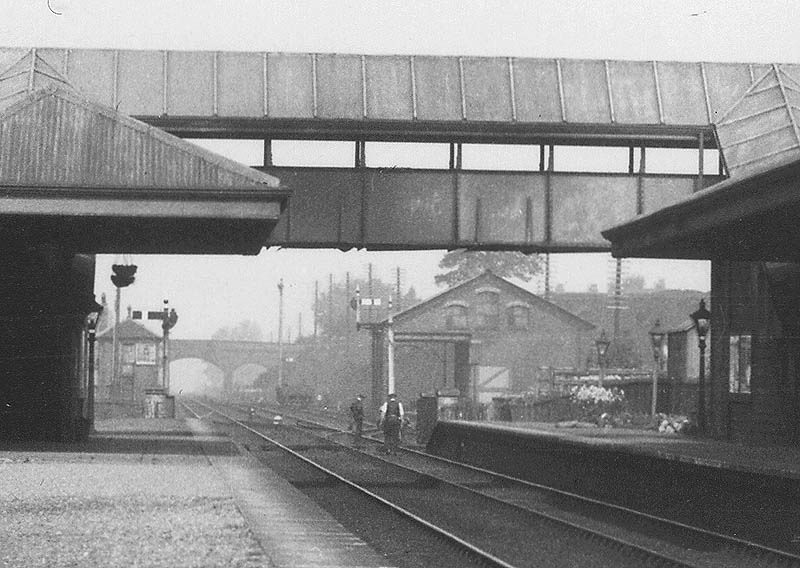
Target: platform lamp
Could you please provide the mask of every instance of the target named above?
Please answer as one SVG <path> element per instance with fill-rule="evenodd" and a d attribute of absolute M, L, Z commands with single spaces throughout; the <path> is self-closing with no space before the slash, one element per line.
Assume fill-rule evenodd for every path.
<path fill-rule="evenodd" d="M 698 428 L 702 433 L 705 428 L 705 359 L 706 337 L 708 333 L 711 319 L 711 313 L 706 309 L 705 300 L 701 299 L 699 303 L 699 309 L 689 315 L 694 323 L 698 336 L 698 343 L 700 355 L 699 364 L 698 387 L 698 409 L 697 414 Z"/>
<path fill-rule="evenodd" d="M 112 274 L 110 278 L 116 288 L 115 305 L 115 324 L 112 333 L 112 371 L 111 380 L 112 388 L 118 388 L 119 360 L 118 338 L 117 334 L 120 321 L 121 288 L 131 285 L 135 280 L 135 276 L 137 269 L 136 264 L 112 264 Z"/>
<path fill-rule="evenodd" d="M 657 410 L 658 376 L 664 341 L 666 334 L 662 328 L 659 319 L 656 319 L 655 323 L 649 332 L 654 358 L 654 365 L 652 381 L 651 415 L 655 417 Z"/>
<path fill-rule="evenodd" d="M 90 426 L 94 424 L 95 383 L 95 350 L 96 332 L 98 323 L 104 307 L 95 303 L 95 310 L 89 313 L 86 317 L 86 323 L 88 347 L 88 351 L 87 355 L 88 361 L 87 401 L 88 409 L 88 418 Z"/>
<path fill-rule="evenodd" d="M 599 385 L 602 388 L 605 377 L 605 360 L 609 346 L 611 342 L 607 337 L 605 330 L 602 330 L 600 336 L 595 341 L 595 346 L 597 351 L 599 368 L 600 368 Z"/>

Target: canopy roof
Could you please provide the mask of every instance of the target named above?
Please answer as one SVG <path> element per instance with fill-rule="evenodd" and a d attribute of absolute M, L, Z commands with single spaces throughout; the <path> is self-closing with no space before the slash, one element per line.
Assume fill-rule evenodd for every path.
<path fill-rule="evenodd" d="M 731 178 L 700 191 L 680 202 L 603 231 L 603 236 L 612 242 L 612 254 L 621 257 L 635 257 L 794 261 L 800 260 L 800 226 L 797 222 L 800 211 L 800 83 L 787 66 L 772 65 L 719 120 L 716 129 L 720 149 Z"/>
<path fill-rule="evenodd" d="M 734 177 L 772 165 L 786 163 L 800 158 L 800 82 L 790 74 L 784 66 L 774 65 L 750 87 L 742 97 L 716 124 L 717 137 L 729 172 Z"/>
<path fill-rule="evenodd" d="M 54 231 L 84 252 L 258 252 L 277 220 L 287 196 L 276 178 L 218 155 L 86 98 L 33 50 L 0 75 L 0 216 L 15 218 L 15 223 L 6 223 L 4 231 L 13 226 L 13 234 L 27 233 L 27 238 L 53 238 Z"/>
<path fill-rule="evenodd" d="M 680 202 L 601 232 L 612 244 L 612 255 L 619 257 L 633 257 L 785 261 L 800 262 L 800 224 L 796 223 L 800 215 L 800 159 L 776 166 L 770 164 L 707 188 Z"/>

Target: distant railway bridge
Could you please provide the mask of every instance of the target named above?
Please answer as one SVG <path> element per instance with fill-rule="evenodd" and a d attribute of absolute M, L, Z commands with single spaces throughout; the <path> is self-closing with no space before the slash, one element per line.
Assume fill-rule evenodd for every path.
<path fill-rule="evenodd" d="M 283 344 L 282 348 L 275 342 L 215 340 L 178 340 L 170 340 L 169 349 L 171 363 L 184 359 L 200 359 L 217 367 L 222 371 L 224 390 L 228 391 L 232 390 L 234 373 L 239 369 L 248 365 L 256 365 L 261 367 L 266 371 L 277 369 L 280 363 L 280 356 L 281 350 L 284 360 L 284 365 L 289 364 L 295 359 L 299 351 L 298 345 L 289 343 Z"/>

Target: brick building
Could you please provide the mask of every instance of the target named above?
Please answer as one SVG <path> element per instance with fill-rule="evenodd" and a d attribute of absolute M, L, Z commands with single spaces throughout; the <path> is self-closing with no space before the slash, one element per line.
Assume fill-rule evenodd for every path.
<path fill-rule="evenodd" d="M 393 316 L 392 327 L 396 340 L 395 359 L 396 390 L 403 400 L 414 401 L 420 393 L 457 390 L 460 396 L 483 402 L 515 392 L 535 392 L 545 367 L 562 367 L 583 368 L 593 347 L 595 325 L 487 271 L 480 275 Z M 373 398 L 378 401 L 384 396 L 387 382 L 386 343 L 388 319 L 373 327 Z"/>

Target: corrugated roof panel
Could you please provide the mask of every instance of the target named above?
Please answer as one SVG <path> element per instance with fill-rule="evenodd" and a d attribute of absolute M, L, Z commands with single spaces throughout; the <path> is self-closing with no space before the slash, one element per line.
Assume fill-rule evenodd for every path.
<path fill-rule="evenodd" d="M 450 57 L 426 57 L 415 57 L 415 68 L 417 103 L 417 118 L 421 120 L 446 121 L 463 120 L 461 100 L 462 95 L 461 82 L 458 59 Z"/>
<path fill-rule="evenodd" d="M 462 65 L 464 76 L 466 120 L 485 121 L 512 121 L 512 114 L 510 78 L 510 71 L 508 59 L 502 58 L 463 58 Z"/>
<path fill-rule="evenodd" d="M 393 56 L 370 56 L 365 58 L 367 106 L 367 116 L 372 119 L 413 120 L 412 82 L 410 58 Z"/>
<path fill-rule="evenodd" d="M 364 107 L 361 59 L 359 56 L 345 55 L 316 55 L 318 116 L 324 118 L 363 119 Z"/>
<path fill-rule="evenodd" d="M 658 89 L 661 95 L 664 119 L 664 123 L 674 125 L 703 124 L 709 124 L 703 80 L 699 65 L 695 63 L 663 62 L 657 62 L 658 80 Z"/>
<path fill-rule="evenodd" d="M 797 103 L 800 99 L 800 82 L 786 71 L 783 66 L 773 65 L 762 77 L 758 78 L 735 105 L 724 114 L 716 125 L 717 136 L 730 176 L 739 176 L 754 170 L 772 166 L 800 158 L 800 108 Z"/>
<path fill-rule="evenodd" d="M 70 50 L 67 60 L 67 69 L 65 73 L 69 78 L 70 83 L 77 89 L 93 101 L 113 107 L 115 106 L 114 92 L 116 76 L 114 64 L 115 60 L 115 52 L 111 50 Z"/>
<path fill-rule="evenodd" d="M 0 75 L 0 111 L 27 96 L 30 91 L 50 86 L 72 88 L 64 77 L 54 68 L 40 57 L 33 49 L 29 55 L 22 58 L 4 70 Z"/>
<path fill-rule="evenodd" d="M 14 92 L 14 103 L 4 105 L 0 113 L 0 183 L 22 183 L 46 187 L 61 186 L 101 186 L 216 187 L 278 187 L 275 178 L 208 151 L 87 99 L 72 88 L 63 78 L 32 51 L 0 76 L 0 93 Z"/>
<path fill-rule="evenodd" d="M 707 126 L 711 120 L 718 119 L 768 66 L 760 64 L 611 61 L 592 60 L 416 56 L 362 56 L 358 55 L 160 51 L 41 49 L 42 59 L 69 79 L 85 96 L 129 114 L 150 117 L 224 117 L 369 120 L 373 119 L 402 121 L 595 124 L 600 125 Z M 0 48 L 0 68 L 13 64 L 25 51 Z M 800 75 L 800 65 L 784 65 L 788 75 Z"/>
<path fill-rule="evenodd" d="M 563 120 L 562 114 L 557 64 L 554 60 L 514 59 L 515 103 L 517 120 L 521 122 L 559 122 Z"/>
<path fill-rule="evenodd" d="M 159 116 L 163 114 L 164 106 L 164 86 L 163 53 L 155 51 L 120 51 L 118 57 L 119 72 L 118 77 L 118 110 L 129 115 L 138 115 Z"/>
<path fill-rule="evenodd" d="M 658 96 L 656 92 L 654 71 L 652 62 L 618 61 L 609 61 L 609 74 L 616 122 L 627 124 L 656 124 L 660 123 Z"/>
<path fill-rule="evenodd" d="M 206 116 L 214 114 L 214 54 L 210 52 L 176 52 L 167 53 L 167 105 L 166 114 L 185 116 Z"/>
<path fill-rule="evenodd" d="M 217 58 L 218 90 L 218 115 L 223 116 L 259 116 L 265 114 L 265 86 L 264 82 L 266 58 L 266 54 L 250 53 L 218 53 Z"/>
<path fill-rule="evenodd" d="M 712 111 L 712 122 L 722 117 L 727 110 L 743 95 L 753 82 L 750 76 L 749 66 L 742 64 L 703 63 L 708 91 L 710 104 Z"/>
<path fill-rule="evenodd" d="M 611 112 L 607 78 L 603 61 L 578 60 L 561 60 L 564 100 L 567 121 L 579 123 L 606 123 L 611 122 Z"/>
<path fill-rule="evenodd" d="M 270 117 L 283 118 L 310 118 L 314 116 L 315 110 L 315 83 L 312 58 L 309 54 L 268 54 L 268 109 L 267 113 Z"/>

